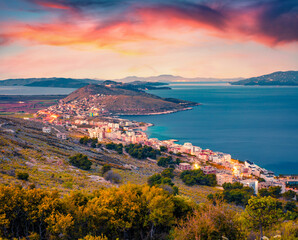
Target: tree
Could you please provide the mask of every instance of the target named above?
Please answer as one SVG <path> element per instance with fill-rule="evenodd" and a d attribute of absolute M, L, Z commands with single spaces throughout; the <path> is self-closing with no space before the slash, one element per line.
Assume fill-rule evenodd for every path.
<path fill-rule="evenodd" d="M 287 200 L 292 200 L 296 195 L 296 193 L 294 191 L 290 190 L 285 192 L 281 195 Z"/>
<path fill-rule="evenodd" d="M 88 158 L 87 156 L 80 153 L 70 157 L 70 162 L 72 165 L 84 170 L 90 170 L 92 163 Z"/>
<path fill-rule="evenodd" d="M 168 169 L 164 169 L 161 173 L 162 176 L 165 177 L 169 178 L 173 178 L 174 176 L 173 171 L 175 170 L 172 168 L 166 168 Z"/>
<path fill-rule="evenodd" d="M 168 148 L 167 150 L 167 147 L 163 146 L 160 146 L 160 151 L 163 152 L 167 152 Z"/>
<path fill-rule="evenodd" d="M 267 229 L 281 220 L 282 214 L 282 204 L 278 200 L 273 198 L 269 196 L 270 197 L 252 197 L 248 202 L 248 204 L 245 209 L 244 216 L 245 221 L 248 227 L 255 230 L 259 230 L 260 232 L 260 239 L 262 239 L 263 235 L 263 230 Z"/>
<path fill-rule="evenodd" d="M 281 197 L 281 190 L 282 190 L 280 186 L 270 186 L 268 190 L 269 193 L 271 197 L 277 198 Z"/>
<path fill-rule="evenodd" d="M 174 163 L 172 160 L 172 157 L 170 156 L 166 157 L 160 157 L 157 163 L 158 166 L 165 167 L 165 168 L 168 167 L 169 164 Z"/>
<path fill-rule="evenodd" d="M 177 240 L 196 239 L 207 240 L 220 239 L 239 240 L 244 239 L 243 235 L 240 229 L 240 224 L 237 220 L 237 215 L 235 211 L 230 210 L 225 206 L 220 205 L 214 206 L 209 204 L 200 206 L 193 214 L 188 216 L 185 220 L 181 221 L 179 225 L 174 229 L 173 234 L 173 239 Z"/>
<path fill-rule="evenodd" d="M 204 174 L 204 172 L 200 169 L 196 170 L 187 170 L 182 172 L 180 176 L 180 177 L 185 184 L 191 186 L 196 184 L 199 185 L 215 186 L 217 184 L 216 179 L 216 175 L 214 174 Z"/>
<path fill-rule="evenodd" d="M 262 197 L 270 196 L 270 193 L 269 193 L 267 188 L 261 188 L 263 189 L 259 189 L 258 194 L 261 198 Z"/>
<path fill-rule="evenodd" d="M 292 211 L 293 212 L 297 210 L 297 207 L 295 202 L 294 201 L 290 201 L 286 203 L 284 207 L 285 211 Z"/>

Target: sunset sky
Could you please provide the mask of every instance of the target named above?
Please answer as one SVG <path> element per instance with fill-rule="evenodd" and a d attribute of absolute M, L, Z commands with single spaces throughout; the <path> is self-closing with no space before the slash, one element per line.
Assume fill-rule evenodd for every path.
<path fill-rule="evenodd" d="M 217 77 L 221 78 L 250 77 L 281 70 L 298 70 L 298 7 L 297 0 L 145 0 L 5 0 L 0 2 L 0 79 L 27 77 L 61 77 L 111 79 L 134 75 L 139 76 L 147 76 L 165 74 L 180 75 L 186 77 Z"/>

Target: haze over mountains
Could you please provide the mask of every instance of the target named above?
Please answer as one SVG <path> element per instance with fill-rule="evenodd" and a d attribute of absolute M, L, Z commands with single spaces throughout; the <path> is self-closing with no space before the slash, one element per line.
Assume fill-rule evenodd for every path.
<path fill-rule="evenodd" d="M 281 71 L 259 76 L 245 79 L 243 78 L 204 78 L 200 77 L 192 78 L 187 78 L 179 76 L 169 75 L 164 75 L 145 77 L 130 76 L 120 79 L 107 80 L 101 79 L 92 79 L 86 78 L 82 79 L 53 77 L 51 78 L 32 78 L 10 79 L 0 80 L 0 86 L 19 86 L 42 87 L 49 87 L 72 88 L 80 88 L 89 84 L 101 84 L 108 81 L 121 83 L 137 86 L 143 89 L 155 89 L 159 85 L 167 85 L 162 83 L 179 82 L 229 82 L 233 85 L 284 85 L 291 86 L 298 85 L 298 71 L 288 71 L 282 72 Z M 161 87 L 165 89 L 170 89 L 167 87 Z M 152 84 L 156 82 L 156 85 Z"/>
<path fill-rule="evenodd" d="M 50 87 L 79 88 L 89 84 L 98 84 L 102 83 L 108 80 L 100 79 L 84 79 L 64 78 L 54 77 L 52 78 L 33 78 L 11 79 L 7 79 L 0 81 L 0 86 L 19 86 L 42 87 Z M 167 75 L 161 75 L 157 76 L 145 77 L 130 76 L 120 79 L 114 79 L 109 81 L 121 82 L 125 83 L 140 82 L 190 82 L 213 81 L 237 81 L 243 78 L 220 79 L 222 78 L 187 78 L 179 76 Z"/>

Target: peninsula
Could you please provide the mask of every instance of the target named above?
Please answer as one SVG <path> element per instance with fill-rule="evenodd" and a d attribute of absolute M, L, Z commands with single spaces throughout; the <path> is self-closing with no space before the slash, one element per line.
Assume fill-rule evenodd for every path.
<path fill-rule="evenodd" d="M 230 83 L 232 85 L 243 85 L 248 86 L 252 85 L 271 86 L 297 86 L 298 84 L 298 71 L 287 71 L 285 72 L 279 71 L 270 74 L 264 75 L 258 77 L 254 77 Z"/>
<path fill-rule="evenodd" d="M 60 100 L 59 103 L 48 108 L 51 113 L 59 114 L 74 114 L 78 116 L 116 115 L 138 115 L 159 114 L 170 113 L 189 109 L 193 106 L 199 105 L 199 103 L 188 101 L 172 98 L 162 98 L 152 94 L 150 94 L 129 85 L 109 81 L 99 85 L 91 84 L 76 90 L 65 98 Z"/>

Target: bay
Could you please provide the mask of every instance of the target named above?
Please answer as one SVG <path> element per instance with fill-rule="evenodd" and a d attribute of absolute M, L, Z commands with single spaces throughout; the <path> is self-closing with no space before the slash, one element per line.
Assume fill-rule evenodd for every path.
<path fill-rule="evenodd" d="M 234 158 L 242 160 L 250 160 L 261 166 L 273 171 L 277 174 L 298 174 L 298 87 L 277 87 L 255 86 L 232 86 L 228 84 L 220 83 L 176 83 L 170 85 L 173 90 L 157 90 L 148 92 L 164 97 L 171 97 L 198 102 L 202 104 L 193 108 L 193 110 L 185 111 L 164 115 L 138 116 L 126 116 L 127 119 L 146 122 L 153 123 L 153 127 L 148 128 L 147 133 L 151 138 L 157 138 L 161 140 L 170 139 L 177 139 L 182 144 L 186 142 L 190 142 L 197 146 L 231 154 Z"/>

